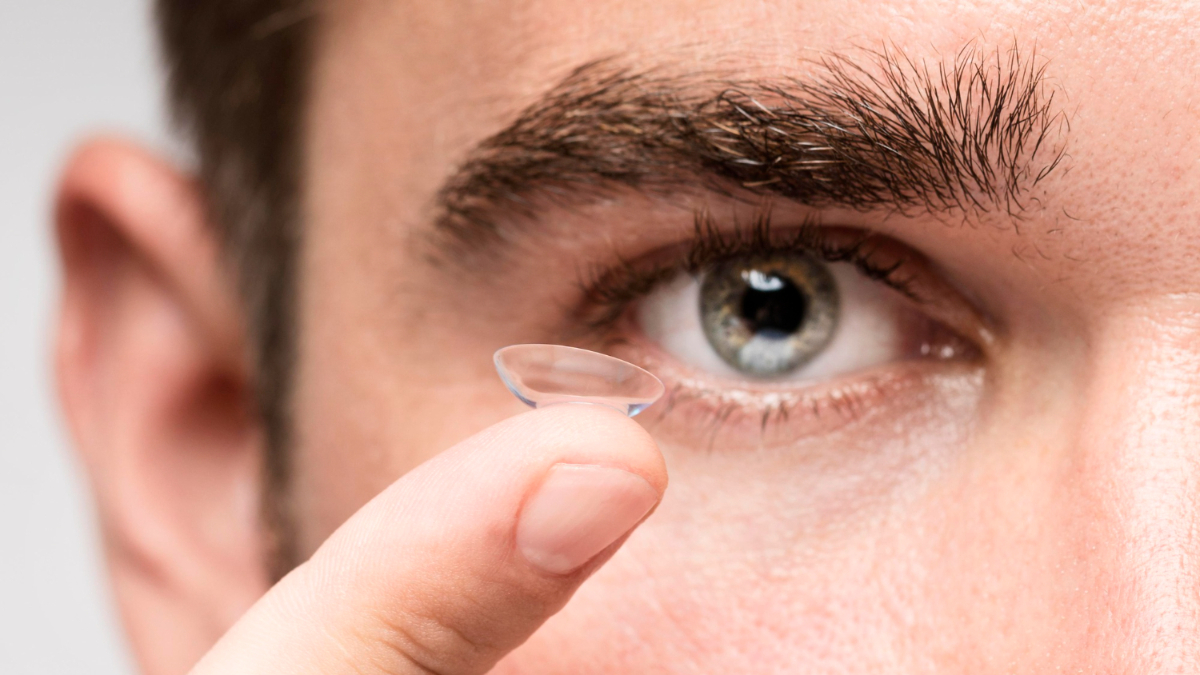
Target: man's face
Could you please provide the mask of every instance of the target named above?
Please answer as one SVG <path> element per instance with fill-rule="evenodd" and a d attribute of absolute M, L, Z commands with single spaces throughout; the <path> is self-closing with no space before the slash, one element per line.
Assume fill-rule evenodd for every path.
<path fill-rule="evenodd" d="M 749 672 L 1149 672 L 1195 661 L 1200 623 L 1200 569 L 1195 558 L 1200 475 L 1194 436 L 1200 425 L 1200 310 L 1196 192 L 1200 188 L 1197 7 L 1184 3 L 662 1 L 383 2 L 334 2 L 322 21 L 311 106 L 291 497 L 300 554 L 307 554 L 375 493 L 443 448 L 522 409 L 491 369 L 491 352 L 514 343 L 562 342 L 601 349 L 656 370 L 671 394 L 642 418 L 666 456 L 672 483 L 659 509 L 556 617 L 500 666 L 501 673 Z M 868 153 L 863 169 L 915 167 L 891 192 L 852 175 L 831 187 L 820 165 L 763 168 L 746 149 L 803 145 L 806 104 L 853 128 L 852 101 L 903 101 L 904 88 L 886 74 L 901 74 L 915 92 L 909 122 L 937 101 L 965 117 L 870 137 L 871 123 L 845 132 Z M 949 130 L 949 146 L 890 165 L 884 147 L 899 135 L 919 150 L 922 129 Z M 837 307 L 832 335 L 792 341 L 823 301 Z M 968 129 L 987 134 L 987 99 L 1000 114 L 991 140 L 971 137 L 981 153 L 954 152 Z M 823 248 L 849 260 L 829 262 L 797 250 L 795 232 L 811 245 L 817 219 Z M 715 327 L 723 316 L 749 329 L 764 352 Z M 823 296 L 802 281 L 832 273 L 837 293 Z M 859 107 L 859 121 L 896 120 L 896 114 Z M 619 174 L 595 175 L 597 157 L 612 159 Z M 674 111 L 680 124 L 636 125 Z M 504 163 L 506 142 L 528 161 Z M 746 236 L 769 215 L 768 237 Z M 532 105 L 524 130 L 511 126 Z M 791 370 L 773 357 L 806 362 Z M 745 354 L 740 366 L 720 352 Z"/>

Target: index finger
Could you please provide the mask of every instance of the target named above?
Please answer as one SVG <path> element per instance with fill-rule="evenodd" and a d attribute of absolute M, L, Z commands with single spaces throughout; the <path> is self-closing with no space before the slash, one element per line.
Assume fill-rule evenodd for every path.
<path fill-rule="evenodd" d="M 618 548 L 625 536 L 655 508 L 667 483 L 665 464 L 652 439 L 640 426 L 614 410 L 592 405 L 562 405 L 530 412 L 493 426 L 427 462 L 392 485 L 346 522 L 309 560 L 278 584 L 231 630 L 192 672 L 197 674 L 336 673 L 485 673 L 567 603 L 576 588 Z"/>

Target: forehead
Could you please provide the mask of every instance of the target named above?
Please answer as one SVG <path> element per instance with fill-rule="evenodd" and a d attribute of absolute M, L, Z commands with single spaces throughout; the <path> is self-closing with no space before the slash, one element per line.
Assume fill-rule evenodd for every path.
<path fill-rule="evenodd" d="M 1096 3 L 1040 1 L 1001 2 L 853 0 L 797 2 L 793 0 L 663 0 L 651 3 L 628 0 L 596 0 L 586 3 L 552 0 L 469 1 L 345 0 L 327 12 L 325 49 L 362 65 L 371 62 L 397 84 L 415 88 L 427 97 L 420 102 L 473 97 L 481 104 L 498 95 L 501 105 L 540 93 L 569 70 L 590 59 L 618 56 L 646 64 L 681 62 L 698 67 L 725 66 L 765 72 L 794 71 L 802 60 L 831 51 L 895 44 L 917 59 L 938 59 L 952 55 L 968 42 L 1005 43 L 1015 40 L 1053 61 L 1063 77 L 1086 73 L 1088 82 L 1073 82 L 1073 87 L 1126 85 L 1141 88 L 1153 82 L 1132 82 L 1131 74 L 1177 85 L 1193 83 L 1188 61 L 1199 49 L 1189 28 L 1200 15 L 1194 3 Z"/>
<path fill-rule="evenodd" d="M 892 46 L 919 63 L 949 63 L 968 43 L 996 49 L 1012 43 L 1041 62 L 1071 125 L 1067 162 L 1054 183 L 1054 206 L 1032 223 L 1037 235 L 1012 244 L 1019 257 L 1035 260 L 1087 260 L 1130 269 L 1153 260 L 1160 270 L 1179 264 L 1181 284 L 1188 266 L 1177 236 L 1200 215 L 1190 202 L 1200 176 L 1197 161 L 1198 86 L 1191 67 L 1200 57 L 1200 46 L 1188 30 L 1200 17 L 1200 7 L 1186 3 L 973 2 L 837 2 L 666 0 L 661 2 L 526 0 L 512 2 L 351 0 L 335 4 L 324 23 L 314 94 L 315 167 L 335 162 L 344 170 L 318 180 L 333 193 L 379 196 L 372 219 L 385 218 L 419 228 L 430 220 L 437 189 L 476 144 L 498 131 L 580 64 L 613 57 L 636 68 L 717 71 L 751 77 L 774 75 L 804 77 L 806 65 L 826 54 Z M 1165 246 L 1179 262 L 1163 261 Z"/>

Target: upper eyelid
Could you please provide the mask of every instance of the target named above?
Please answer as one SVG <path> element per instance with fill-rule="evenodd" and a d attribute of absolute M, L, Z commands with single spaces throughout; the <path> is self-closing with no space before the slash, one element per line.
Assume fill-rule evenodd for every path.
<path fill-rule="evenodd" d="M 696 253 L 700 241 L 710 254 L 745 255 L 757 250 L 746 243 L 758 242 L 770 248 L 761 252 L 806 251 L 821 255 L 826 261 L 855 263 L 860 272 L 882 283 L 931 319 L 940 322 L 962 338 L 975 345 L 983 358 L 994 358 L 1005 348 L 1004 327 L 939 272 L 939 265 L 908 244 L 872 230 L 826 224 L 819 214 L 776 227 L 771 221 L 769 208 L 760 207 L 752 220 L 718 227 L 718 221 L 702 211 L 695 213 L 697 225 L 691 238 L 635 257 L 618 257 L 614 264 L 589 266 L 577 279 L 578 299 L 566 315 L 561 332 L 563 339 L 587 341 L 616 338 L 620 332 L 616 330 L 635 303 L 681 272 L 699 272 L 705 257 Z M 884 278 L 861 265 L 864 256 L 886 259 L 902 258 L 904 263 Z M 741 239 L 741 245 L 713 247 L 703 225 L 720 234 L 727 245 L 731 236 Z M 836 260 L 855 243 L 859 243 L 858 260 Z"/>
<path fill-rule="evenodd" d="M 704 209 L 695 213 L 693 236 L 684 249 L 674 255 L 641 264 L 624 259 L 608 267 L 591 269 L 578 283 L 591 316 L 581 317 L 584 324 L 593 329 L 603 328 L 618 319 L 628 305 L 652 291 L 654 287 L 681 272 L 697 274 L 722 260 L 740 256 L 765 255 L 789 252 L 813 254 L 829 263 L 847 263 L 855 265 L 864 275 L 888 286 L 915 302 L 924 304 L 925 300 L 908 278 L 900 279 L 893 276 L 895 272 L 906 267 L 910 260 L 904 257 L 889 265 L 875 265 L 872 261 L 873 252 L 864 250 L 869 242 L 880 241 L 879 236 L 863 230 L 849 236 L 844 229 L 841 243 L 830 234 L 836 229 L 823 225 L 819 215 L 811 215 L 798 225 L 776 231 L 770 208 L 760 208 L 748 224 L 740 223 L 723 230 Z"/>

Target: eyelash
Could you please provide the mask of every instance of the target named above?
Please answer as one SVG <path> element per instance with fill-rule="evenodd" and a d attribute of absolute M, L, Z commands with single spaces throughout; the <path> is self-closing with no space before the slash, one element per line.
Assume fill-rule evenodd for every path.
<path fill-rule="evenodd" d="M 850 237 L 834 238 L 831 229 L 823 225 L 818 216 L 812 216 L 783 236 L 775 234 L 771 211 L 766 209 L 758 212 L 749 224 L 737 224 L 725 231 L 719 228 L 706 210 L 696 211 L 693 236 L 683 250 L 662 260 L 647 264 L 620 260 L 616 265 L 591 269 L 578 284 L 584 300 L 577 316 L 578 324 L 594 335 L 606 333 L 625 315 L 631 306 L 664 282 L 683 272 L 697 275 L 727 260 L 736 258 L 766 256 L 779 253 L 808 254 L 829 263 L 846 263 L 854 265 L 864 276 L 890 287 L 917 303 L 923 302 L 911 278 L 900 274 L 908 262 L 906 257 L 893 258 L 886 262 L 879 260 L 879 247 L 871 244 L 877 240 L 871 234 L 858 233 Z"/>
<path fill-rule="evenodd" d="M 810 216 L 797 226 L 775 227 L 770 209 L 762 208 L 748 221 L 720 229 L 707 210 L 696 211 L 692 238 L 678 246 L 633 261 L 621 259 L 615 264 L 591 267 L 579 277 L 578 285 L 581 297 L 564 338 L 607 352 L 629 342 L 624 325 L 634 304 L 680 273 L 700 274 L 732 258 L 763 256 L 783 253 L 811 255 L 825 262 L 853 264 L 862 275 L 892 288 L 918 306 L 940 307 L 937 290 L 932 290 L 919 255 L 888 238 L 869 232 L 825 225 L 818 216 Z M 709 424 L 711 450 L 719 432 L 736 418 L 757 426 L 761 443 L 776 424 L 800 417 L 829 430 L 857 419 L 878 400 L 897 400 L 912 380 L 885 376 L 849 383 L 815 393 L 808 390 L 757 392 L 691 383 L 669 387 L 657 420 L 667 419 L 683 400 L 700 402 L 707 415 L 696 419 L 701 428 Z M 973 349 L 968 342 L 962 348 Z"/>

